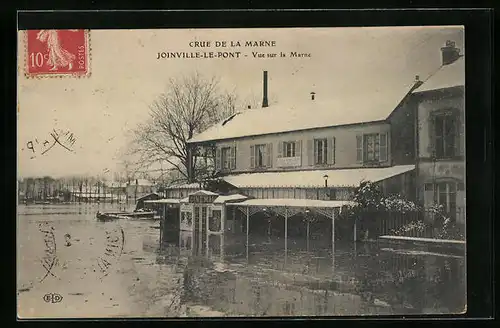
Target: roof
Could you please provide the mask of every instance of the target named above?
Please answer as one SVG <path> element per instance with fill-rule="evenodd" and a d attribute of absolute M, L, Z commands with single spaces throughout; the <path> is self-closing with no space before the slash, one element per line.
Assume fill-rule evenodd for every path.
<path fill-rule="evenodd" d="M 301 199 L 249 199 L 242 202 L 228 204 L 228 206 L 244 206 L 251 207 L 249 206 L 266 207 L 280 206 L 287 207 L 297 207 L 336 208 L 353 204 L 353 202 L 349 201 L 339 201 L 323 200 Z"/>
<path fill-rule="evenodd" d="M 304 103 L 287 105 L 283 104 L 272 105 L 266 108 L 250 109 L 236 115 L 225 123 L 219 123 L 196 135 L 187 142 L 189 143 L 202 142 L 274 133 L 295 131 L 308 129 L 364 123 L 385 120 L 413 88 L 413 84 L 399 88 L 390 88 L 365 94 L 352 95 L 348 97 L 337 98 L 331 101 L 310 100 Z M 346 116 L 346 110 L 350 112 Z"/>
<path fill-rule="evenodd" d="M 249 198 L 248 197 L 244 195 L 238 194 L 235 194 L 231 195 L 223 195 L 216 198 L 213 203 L 217 203 L 217 204 L 229 202 L 245 200 Z"/>
<path fill-rule="evenodd" d="M 199 195 L 214 196 L 218 196 L 218 194 L 210 191 L 204 190 L 199 190 L 193 193 L 189 194 L 189 196 L 194 195 Z"/>
<path fill-rule="evenodd" d="M 150 198 L 151 197 L 155 197 L 160 198 L 160 196 L 158 194 L 154 193 L 151 193 L 147 194 L 137 199 L 138 201 L 144 199 Z"/>
<path fill-rule="evenodd" d="M 146 179 L 136 179 L 135 181 L 131 181 L 130 184 L 133 185 L 138 184 L 136 185 L 145 186 L 153 186 L 154 184 L 154 183 Z"/>
<path fill-rule="evenodd" d="M 463 55 L 454 62 L 450 64 L 442 66 L 439 69 L 436 73 L 432 75 L 419 87 L 415 89 L 414 93 L 416 93 L 447 88 L 465 85 L 465 59 Z"/>
<path fill-rule="evenodd" d="M 181 200 L 179 199 L 160 199 L 156 200 L 148 200 L 144 201 L 145 203 L 162 204 L 179 204 Z"/>
<path fill-rule="evenodd" d="M 339 169 L 331 170 L 318 170 L 279 172 L 270 172 L 248 173 L 227 176 L 223 177 L 224 180 L 238 188 L 287 187 L 300 187 L 319 188 L 325 186 L 324 175 L 328 175 L 328 185 L 334 187 L 357 187 L 363 181 L 368 181 L 377 182 L 415 169 L 415 165 L 402 165 L 380 168 Z"/>
<path fill-rule="evenodd" d="M 178 184 L 165 187 L 165 189 L 169 190 L 170 189 L 200 189 L 200 183 L 188 183 L 184 184 Z"/>

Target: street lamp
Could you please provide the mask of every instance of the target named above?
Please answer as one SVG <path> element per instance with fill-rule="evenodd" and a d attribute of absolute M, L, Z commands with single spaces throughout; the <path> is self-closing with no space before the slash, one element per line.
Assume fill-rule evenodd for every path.
<path fill-rule="evenodd" d="M 328 186 L 328 176 L 326 173 L 323 177 L 325 181 L 325 195 L 327 199 L 329 199 Z"/>

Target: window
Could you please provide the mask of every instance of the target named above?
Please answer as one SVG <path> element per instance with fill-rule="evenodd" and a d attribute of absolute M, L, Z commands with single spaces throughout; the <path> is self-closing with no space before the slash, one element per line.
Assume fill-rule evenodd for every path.
<path fill-rule="evenodd" d="M 222 155 L 221 161 L 222 169 L 228 170 L 229 168 L 230 170 L 231 160 L 231 149 L 230 147 L 226 147 L 221 149 L 221 157 Z"/>
<path fill-rule="evenodd" d="M 328 153 L 327 139 L 315 139 L 314 142 L 314 148 L 315 154 L 314 158 L 315 160 L 315 164 L 326 164 L 327 162 L 327 151 Z"/>
<path fill-rule="evenodd" d="M 380 134 L 377 133 L 373 134 L 366 134 L 357 136 L 357 141 L 356 145 L 357 149 L 357 161 L 366 163 L 375 162 L 382 162 L 388 160 L 387 134 L 384 133 Z"/>
<path fill-rule="evenodd" d="M 182 211 L 181 214 L 181 219 L 182 223 L 186 225 L 190 228 L 191 228 L 192 224 L 192 214 L 193 213 L 189 212 Z"/>
<path fill-rule="evenodd" d="M 446 212 L 451 214 L 456 213 L 456 183 L 452 182 L 443 182 L 441 183 L 437 183 L 435 187 L 434 195 L 436 204 L 442 205 Z"/>
<path fill-rule="evenodd" d="M 251 146 L 250 153 L 251 156 L 250 160 L 251 164 L 251 168 L 262 168 L 271 167 L 272 161 L 272 144 L 262 144 L 256 145 Z"/>
<path fill-rule="evenodd" d="M 283 145 L 283 157 L 295 157 L 296 155 L 296 143 L 294 142 L 284 142 Z"/>
<path fill-rule="evenodd" d="M 429 205 L 433 203 L 442 206 L 445 213 L 447 213 L 454 220 L 456 219 L 457 209 L 457 190 L 460 191 L 463 186 L 463 183 L 451 182 L 441 182 L 437 183 L 426 183 L 424 186 L 424 191 L 429 192 L 433 195 L 433 199 L 431 202 L 427 202 Z"/>
<path fill-rule="evenodd" d="M 369 135 L 365 135 L 364 138 L 364 143 L 363 147 L 364 155 L 364 161 L 377 161 L 379 160 L 380 150 L 380 145 L 379 141 L 378 134 L 371 134 Z"/>
<path fill-rule="evenodd" d="M 236 169 L 236 146 L 235 146 L 230 147 L 216 148 L 216 170 L 221 170 L 226 171 Z"/>
<path fill-rule="evenodd" d="M 456 115 L 449 113 L 434 115 L 434 138 L 435 146 L 434 150 L 436 158 L 447 158 L 452 157 L 458 155 L 457 148 L 458 144 L 457 139 L 458 133 L 457 129 L 458 123 Z"/>
<path fill-rule="evenodd" d="M 265 145 L 256 145 L 255 148 L 255 167 L 264 167 L 265 165 L 265 159 L 266 149 Z"/>
<path fill-rule="evenodd" d="M 209 221 L 209 230 L 215 232 L 219 232 L 221 229 L 221 210 L 212 210 L 212 215 Z"/>

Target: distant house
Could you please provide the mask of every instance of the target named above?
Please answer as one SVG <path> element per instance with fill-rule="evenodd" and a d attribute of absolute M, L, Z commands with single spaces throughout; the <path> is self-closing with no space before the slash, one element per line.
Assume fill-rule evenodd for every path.
<path fill-rule="evenodd" d="M 126 194 L 130 200 L 136 201 L 142 197 L 157 192 L 157 188 L 155 184 L 149 180 L 143 179 L 136 179 L 130 181 L 126 186 Z"/>
<path fill-rule="evenodd" d="M 142 209 L 145 208 L 145 203 L 143 202 L 150 200 L 157 200 L 161 198 L 161 196 L 155 193 L 151 193 L 146 195 L 145 195 L 137 199 L 136 210 Z"/>

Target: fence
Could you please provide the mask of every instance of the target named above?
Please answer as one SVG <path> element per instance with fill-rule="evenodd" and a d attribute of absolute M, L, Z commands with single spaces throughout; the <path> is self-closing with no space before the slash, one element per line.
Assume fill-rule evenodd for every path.
<path fill-rule="evenodd" d="M 373 212 L 366 212 L 359 214 L 357 226 L 357 235 L 362 239 L 372 239 L 382 235 L 396 235 L 409 237 L 428 238 L 443 238 L 462 239 L 465 235 L 465 210 L 458 207 L 456 213 L 447 215 L 451 218 L 450 222 L 445 223 L 443 218 L 434 212 L 429 210 L 404 213 L 398 212 L 383 211 Z"/>

